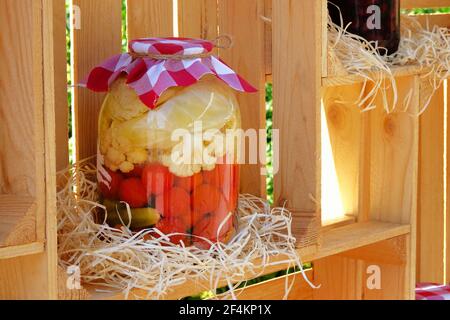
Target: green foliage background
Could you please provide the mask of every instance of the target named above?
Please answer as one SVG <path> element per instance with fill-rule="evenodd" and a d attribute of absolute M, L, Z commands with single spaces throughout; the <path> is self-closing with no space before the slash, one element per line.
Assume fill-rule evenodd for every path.
<path fill-rule="evenodd" d="M 405 10 L 404 13 L 411 14 L 415 15 L 426 14 L 450 13 L 450 7 L 444 7 L 440 8 L 424 8 L 409 10 Z"/>

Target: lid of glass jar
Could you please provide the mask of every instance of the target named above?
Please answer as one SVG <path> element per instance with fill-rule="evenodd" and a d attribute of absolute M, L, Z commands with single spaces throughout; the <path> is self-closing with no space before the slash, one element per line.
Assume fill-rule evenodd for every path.
<path fill-rule="evenodd" d="M 79 84 L 97 92 L 105 92 L 109 90 L 110 86 L 122 73 L 126 74 L 127 83 L 137 94 L 142 102 L 151 109 L 154 109 L 159 98 L 168 88 L 181 86 L 185 87 L 196 83 L 205 75 L 212 74 L 223 81 L 232 88 L 238 91 L 251 93 L 258 91 L 222 61 L 211 53 L 213 48 L 219 46 L 213 42 L 199 39 L 179 38 L 143 38 L 130 41 L 129 46 L 129 52 L 114 56 L 110 58 L 98 66 L 91 70 L 86 80 Z"/>
<path fill-rule="evenodd" d="M 209 53 L 213 50 L 214 46 L 213 42 L 201 39 L 177 38 L 142 38 L 130 41 L 128 47 L 130 52 L 133 53 L 145 55 L 183 55 L 187 56 L 192 55 L 199 55 Z"/>

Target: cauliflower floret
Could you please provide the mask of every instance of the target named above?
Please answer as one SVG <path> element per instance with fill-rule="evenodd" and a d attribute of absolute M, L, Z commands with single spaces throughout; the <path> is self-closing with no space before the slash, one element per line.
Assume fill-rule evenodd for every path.
<path fill-rule="evenodd" d="M 201 171 L 202 167 L 201 165 L 197 164 L 185 164 L 181 162 L 179 162 L 173 161 L 171 152 L 168 154 L 163 154 L 161 157 L 161 161 L 164 166 L 168 167 L 170 172 L 179 177 L 189 177 Z"/>
<path fill-rule="evenodd" d="M 214 169 L 217 163 L 218 159 L 222 157 L 227 153 L 226 146 L 226 136 L 218 130 L 212 133 L 211 132 L 204 134 L 204 151 L 202 169 L 208 171 Z"/>
<path fill-rule="evenodd" d="M 148 154 L 146 150 L 144 149 L 136 149 L 134 150 L 126 153 L 127 161 L 128 161 L 134 164 L 141 164 L 147 161 L 148 157 Z"/>
<path fill-rule="evenodd" d="M 169 151 L 162 155 L 161 160 L 164 165 L 168 167 L 171 172 L 178 176 L 184 177 L 191 176 L 201 170 L 209 171 L 213 170 L 216 166 L 218 159 L 226 155 L 227 154 L 225 138 L 227 137 L 218 130 L 216 132 L 202 135 L 202 140 L 198 142 L 198 135 L 193 134 L 189 138 L 184 140 Z"/>
<path fill-rule="evenodd" d="M 113 163 L 107 158 L 105 157 L 104 161 L 104 165 L 112 171 L 115 172 L 119 169 L 119 166 Z"/>
<path fill-rule="evenodd" d="M 103 133 L 99 133 L 101 134 L 100 141 L 100 151 L 102 154 L 106 154 L 108 150 L 108 149 L 111 145 L 112 141 L 112 133 L 110 128 Z"/>
<path fill-rule="evenodd" d="M 207 171 L 211 171 L 215 169 L 216 165 L 216 161 L 214 161 L 214 163 L 207 164 L 203 164 L 202 166 L 202 170 Z"/>
<path fill-rule="evenodd" d="M 191 135 L 184 140 L 180 143 L 173 147 L 171 151 L 162 155 L 162 163 L 169 168 L 169 171 L 178 176 L 183 177 L 188 177 L 193 175 L 201 171 L 202 167 L 203 160 L 202 147 L 201 141 L 196 143 L 197 135 Z"/>
<path fill-rule="evenodd" d="M 134 166 L 131 162 L 125 161 L 121 163 L 119 167 L 120 171 L 124 173 L 128 173 L 134 170 Z"/>
<path fill-rule="evenodd" d="M 133 146 L 128 138 L 124 136 L 117 136 L 115 142 L 117 143 L 117 147 L 121 152 L 126 153 L 131 151 Z"/>
<path fill-rule="evenodd" d="M 226 136 L 219 131 L 218 131 L 214 134 L 205 134 L 204 137 L 204 141 L 208 143 L 205 146 L 205 151 L 209 157 L 213 157 L 218 158 L 222 157 L 227 153 L 226 146 Z"/>
<path fill-rule="evenodd" d="M 105 157 L 105 161 L 107 161 L 112 164 L 119 166 L 120 164 L 126 160 L 126 159 L 125 155 L 116 149 L 112 147 L 110 147 L 107 152 Z"/>
<path fill-rule="evenodd" d="M 126 77 L 118 78 L 113 84 L 104 102 L 105 114 L 106 115 L 110 116 L 112 120 L 126 121 L 136 117 L 140 116 L 149 111 L 148 107 L 143 103 L 140 100 L 138 96 L 135 91 L 126 84 Z"/>

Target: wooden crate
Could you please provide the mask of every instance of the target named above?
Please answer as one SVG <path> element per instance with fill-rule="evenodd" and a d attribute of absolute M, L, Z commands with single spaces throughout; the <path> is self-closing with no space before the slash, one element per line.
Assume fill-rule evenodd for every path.
<path fill-rule="evenodd" d="M 240 96 L 244 128 L 266 128 L 264 87 L 267 81 L 272 82 L 274 97 L 274 127 L 280 131 L 280 170 L 275 177 L 275 205 L 287 204 L 294 216 L 294 228 L 299 241 L 298 251 L 303 260 L 315 263 L 308 275 L 321 289 L 311 290 L 298 275 L 290 299 L 412 299 L 415 282 L 416 224 L 416 207 L 437 208 L 444 222 L 446 206 L 438 202 L 445 197 L 445 163 L 446 137 L 442 95 L 422 119 L 399 112 L 387 115 L 381 108 L 362 114 L 352 106 L 344 104 L 360 93 L 362 78 L 328 75 L 326 37 L 326 1 L 308 0 L 180 0 L 176 2 L 163 0 L 128 0 L 128 38 L 178 35 L 212 39 L 219 34 L 232 34 L 236 46 L 217 53 L 260 90 L 258 94 Z M 36 60 L 36 70 L 31 72 L 24 61 L 17 65 L 6 63 L 5 68 L 21 75 L 15 80 L 19 93 L 0 87 L 0 130 L 3 136 L 15 136 L 18 140 L 6 141 L 6 147 L 14 146 L 15 157 L 33 159 L 33 171 L 19 162 L 7 174 L 26 172 L 36 186 L 29 194 L 20 189 L 16 196 L 26 195 L 30 202 L 15 200 L 19 204 L 32 203 L 36 223 L 37 255 L 27 255 L 22 246 L 0 248 L 0 267 L 0 298 L 121 299 L 121 296 L 101 295 L 88 288 L 70 291 L 66 287 L 65 270 L 57 270 L 56 256 L 55 171 L 67 165 L 67 119 L 65 59 L 65 13 L 63 0 L 0 0 L 0 15 L 7 13 L 8 19 L 0 19 L 3 29 L 15 24 L 9 20 L 29 21 L 14 34 L 25 34 L 17 39 L 0 38 L 0 65 L 12 52 L 3 48 L 12 41 L 20 59 Z M 72 30 L 74 82 L 78 82 L 93 66 L 121 50 L 121 0 L 72 0 L 79 10 L 79 29 Z M 77 160 L 96 154 L 96 126 L 102 95 L 74 88 L 74 114 Z M 411 111 L 417 111 L 421 100 L 418 68 L 401 68 L 395 71 L 401 98 L 413 91 Z M 262 164 L 243 166 L 242 191 L 265 196 L 265 177 L 260 174 Z M 286 279 L 278 279 L 250 287 L 241 293 L 241 298 L 283 298 L 280 294 Z M 178 287 L 165 298 L 179 298 L 202 291 L 202 284 L 193 280 Z M 428 215 L 421 215 L 419 248 L 433 241 L 431 219 Z M 381 289 L 370 290 L 366 284 L 374 264 L 382 272 Z M 342 210 L 321 217 L 321 204 L 334 197 L 339 199 Z M 448 0 L 436 1 L 404 1 L 403 6 L 447 5 Z M 338 193 L 328 192 L 330 164 L 334 169 Z M 13 113 L 4 105 L 17 95 L 21 113 Z M 10 153 L 0 151 L 0 168 L 11 165 Z M 12 210 L 0 201 L 0 240 L 1 245 L 3 210 L 7 216 Z M 17 145 L 17 141 L 26 141 L 25 135 L 35 137 L 35 143 Z M 20 114 L 33 125 L 11 127 L 12 123 L 22 124 Z M 438 151 L 429 152 L 436 138 L 440 138 Z M 265 269 L 266 273 L 282 270 L 286 265 Z M 39 276 L 30 280 L 26 267 Z M 38 92 L 26 101 L 24 93 Z M 0 174 L 1 192 L 6 178 Z M 331 156 L 324 159 L 326 144 Z M 321 234 L 320 245 L 315 241 L 317 232 Z M 33 42 L 26 39 L 34 29 Z M 438 131 L 420 131 L 427 126 Z M 434 195 L 427 190 L 438 190 L 439 196 Z M 32 4 L 36 11 L 24 10 Z M 35 153 L 29 157 L 29 144 Z M 427 254 L 425 249 L 419 249 L 421 255 Z M 437 167 L 427 168 L 431 163 L 436 163 Z M 22 52 L 35 52 L 30 57 Z M 36 291 L 42 285 L 45 291 Z"/>
<path fill-rule="evenodd" d="M 41 72 L 42 57 L 31 53 L 42 48 L 41 35 L 35 26 L 40 24 L 37 8 L 29 3 L 24 3 L 19 6 L 14 5 L 12 1 L 0 1 L 2 18 L 0 22 L 4 32 L 2 36 L 0 61 L 2 71 L 0 93 L 0 173 L 0 256 L 6 256 L 12 254 L 11 247 L 19 246 L 24 250 L 35 250 L 42 251 L 45 225 L 43 218 L 45 203 L 44 193 L 45 187 L 43 180 L 45 172 L 43 153 L 44 149 L 43 106 L 42 85 L 38 79 Z"/>
<path fill-rule="evenodd" d="M 53 15 L 51 1 L 28 1 L 0 0 L 0 24 L 2 31 L 0 42 L 0 64 L 2 72 L 0 78 L 0 205 L 0 297 L 45 299 L 57 297 L 56 282 L 57 255 L 56 248 L 55 156 L 55 88 L 65 88 L 65 83 L 55 85 L 53 76 L 57 69 L 54 57 L 53 24 L 59 15 L 64 23 L 64 12 Z"/>

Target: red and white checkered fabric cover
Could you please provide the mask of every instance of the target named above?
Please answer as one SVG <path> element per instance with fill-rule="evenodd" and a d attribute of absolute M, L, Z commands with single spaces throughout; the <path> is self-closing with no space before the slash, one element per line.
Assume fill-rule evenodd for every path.
<path fill-rule="evenodd" d="M 256 92 L 257 90 L 237 74 L 221 60 L 214 56 L 201 57 L 197 58 L 180 60 L 174 59 L 156 59 L 149 57 L 139 57 L 135 59 L 127 52 L 110 58 L 92 70 L 85 81 L 79 84 L 97 92 L 106 92 L 114 81 L 124 72 L 127 76 L 127 84 L 136 91 L 142 102 L 152 110 L 155 106 L 157 101 L 164 91 L 171 87 L 192 85 L 197 82 L 206 74 L 213 74 L 234 89 L 243 92 Z M 215 46 L 212 42 L 198 39 L 176 38 L 146 38 L 134 40 L 129 43 L 129 51 L 136 54 L 187 55 L 197 55 L 211 52 Z"/>
<path fill-rule="evenodd" d="M 416 290 L 416 300 L 450 300 L 450 286 L 446 285 L 442 285 L 431 283 L 421 283 L 417 285 Z"/>

